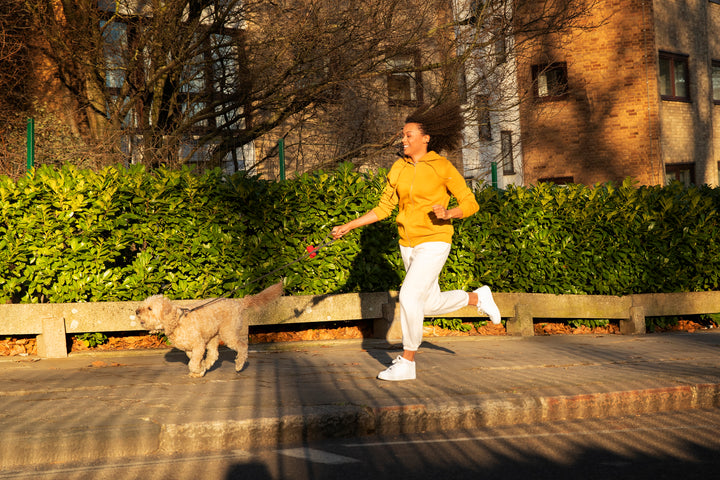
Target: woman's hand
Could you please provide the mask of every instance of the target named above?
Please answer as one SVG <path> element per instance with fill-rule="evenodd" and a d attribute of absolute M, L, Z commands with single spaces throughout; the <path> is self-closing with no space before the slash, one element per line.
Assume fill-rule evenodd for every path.
<path fill-rule="evenodd" d="M 442 206 L 440 205 L 433 205 L 433 212 L 436 217 L 437 218 L 441 220 L 447 220 L 451 218 L 449 211 Z"/>
<path fill-rule="evenodd" d="M 448 210 L 440 205 L 433 205 L 433 212 L 437 219 L 444 220 L 448 220 L 456 218 L 462 218 L 463 214 L 462 215 L 462 210 L 458 207 L 452 208 L 454 209 Z"/>
<path fill-rule="evenodd" d="M 348 225 L 348 224 L 338 226 L 334 227 L 331 231 L 331 233 L 334 239 L 338 239 L 340 238 L 350 231 L 351 229 Z"/>
<path fill-rule="evenodd" d="M 343 236 L 352 230 L 356 228 L 371 224 L 378 221 L 377 214 L 371 210 L 360 217 L 353 220 L 345 224 L 334 227 L 331 231 L 331 233 L 334 239 L 337 239 Z"/>

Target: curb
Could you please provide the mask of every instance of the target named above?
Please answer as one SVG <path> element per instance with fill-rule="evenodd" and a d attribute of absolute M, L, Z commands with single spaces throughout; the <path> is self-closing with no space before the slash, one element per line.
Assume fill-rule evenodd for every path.
<path fill-rule="evenodd" d="M 592 419 L 695 409 L 720 408 L 720 384 L 699 384 L 683 386 L 568 396 L 536 397 L 519 396 L 514 399 L 483 400 L 473 405 L 414 405 L 379 407 L 328 407 L 314 413 L 234 422 L 200 423 L 161 426 L 159 451 L 164 454 L 265 447 L 335 438 L 378 435 L 400 435 L 435 432 L 447 432 L 467 429 L 529 424 L 557 421 Z"/>
<path fill-rule="evenodd" d="M 329 406 L 317 408 L 308 413 L 238 421 L 204 422 L 181 424 L 156 424 L 149 422 L 115 426 L 104 429 L 89 430 L 82 428 L 60 432 L 11 434 L 0 437 L 3 469 L 54 463 L 89 461 L 137 456 L 181 454 L 274 447 L 335 438 L 450 432 L 468 429 L 529 424 L 557 421 L 592 419 L 720 407 L 720 384 L 697 384 L 683 386 L 579 395 L 531 397 L 519 395 L 511 398 L 485 399 L 470 405 L 425 404 L 375 407 L 355 406 Z"/>

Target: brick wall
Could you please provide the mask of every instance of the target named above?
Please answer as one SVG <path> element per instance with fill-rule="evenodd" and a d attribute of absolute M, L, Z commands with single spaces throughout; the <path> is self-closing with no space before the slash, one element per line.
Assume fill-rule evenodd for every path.
<path fill-rule="evenodd" d="M 535 48 L 519 66 L 520 91 L 525 100 L 521 106 L 522 139 L 525 168 L 525 183 L 530 184 L 546 178 L 571 177 L 575 182 L 589 184 L 610 181 L 619 181 L 632 176 L 644 185 L 662 182 L 658 143 L 658 102 L 652 27 L 652 7 L 638 0 L 599 1 L 587 24 L 596 24 L 605 19 L 604 26 L 587 30 L 578 30 L 568 36 L 545 39 L 544 46 Z M 561 99 L 545 101 L 533 99 L 531 68 L 532 63 L 567 62 L 568 93 Z M 556 49 L 547 48 L 548 43 L 564 46 Z"/>

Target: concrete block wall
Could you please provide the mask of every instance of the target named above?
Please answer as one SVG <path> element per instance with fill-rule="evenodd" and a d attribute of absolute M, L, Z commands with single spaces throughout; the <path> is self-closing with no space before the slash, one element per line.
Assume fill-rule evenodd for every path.
<path fill-rule="evenodd" d="M 661 101 L 660 108 L 662 157 L 665 164 L 694 163 L 695 183 L 717 185 L 718 181 L 717 163 L 718 159 L 714 147 L 720 134 L 720 124 L 716 122 L 715 106 L 712 99 L 710 66 L 712 59 L 720 59 L 717 36 L 720 26 L 720 5 L 706 0 L 656 0 L 654 10 L 655 36 L 656 49 L 688 56 L 690 102 Z"/>
<path fill-rule="evenodd" d="M 534 336 L 533 318 L 588 319 L 619 319 L 622 334 L 645 334 L 645 316 L 672 316 L 717 313 L 720 309 L 720 291 L 666 294 L 644 294 L 625 296 L 535 294 L 531 293 L 495 293 L 494 297 L 510 335 Z M 49 358 L 61 358 L 68 356 L 67 333 L 142 331 L 134 314 L 140 302 L 108 302 L 104 303 L 0 305 L 0 336 L 37 335 L 39 356 Z M 400 310 L 396 292 L 308 296 L 286 296 L 248 321 L 250 325 L 288 324 L 373 319 L 375 336 L 394 342 L 401 340 Z M 445 316 L 449 318 L 475 318 L 479 316 L 475 307 L 468 306 Z M 204 300 L 182 300 L 176 302 L 180 307 L 191 308 L 202 304 Z"/>
<path fill-rule="evenodd" d="M 720 164 L 720 104 L 713 104 L 713 112 L 712 116 L 713 128 L 712 144 L 713 152 L 713 160 L 716 164 Z M 720 3 L 709 3 L 708 28 L 708 32 L 720 32 Z M 711 60 L 720 61 L 720 35 L 710 35 L 708 49 Z"/>

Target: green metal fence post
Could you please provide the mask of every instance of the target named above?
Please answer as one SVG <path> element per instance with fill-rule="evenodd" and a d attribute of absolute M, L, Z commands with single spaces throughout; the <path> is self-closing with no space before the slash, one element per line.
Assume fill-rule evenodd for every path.
<path fill-rule="evenodd" d="M 27 121 L 27 142 L 26 146 L 27 152 L 27 172 L 29 173 L 32 169 L 34 165 L 34 152 L 35 148 L 34 133 L 34 119 L 30 117 Z"/>
<path fill-rule="evenodd" d="M 285 160 L 284 143 L 284 139 L 282 138 L 278 140 L 279 155 L 279 159 L 280 179 L 285 181 Z"/>

